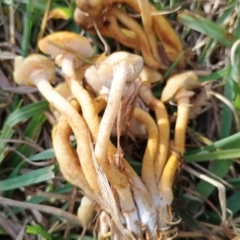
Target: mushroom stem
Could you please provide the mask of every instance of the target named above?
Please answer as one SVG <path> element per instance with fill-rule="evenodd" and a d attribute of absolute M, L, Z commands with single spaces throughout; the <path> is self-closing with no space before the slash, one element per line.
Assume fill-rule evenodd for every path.
<path fill-rule="evenodd" d="M 167 161 L 165 166 L 160 180 L 158 186 L 159 192 L 162 197 L 161 206 L 162 209 L 160 210 L 162 213 L 159 220 L 161 225 L 165 227 L 165 219 L 171 222 L 172 218 L 171 212 L 169 209 L 173 200 L 173 191 L 172 189 L 176 173 L 179 167 L 180 161 L 183 154 L 185 150 L 185 137 L 187 124 L 188 120 L 189 110 L 189 104 L 190 102 L 188 97 L 186 98 L 183 97 L 178 100 L 178 106 L 177 119 L 175 128 L 174 139 L 174 151 L 177 151 L 172 153 Z M 180 92 L 185 90 L 181 89 Z"/>
<path fill-rule="evenodd" d="M 185 141 L 186 129 L 188 120 L 190 105 L 190 97 L 194 95 L 194 92 L 190 91 L 186 91 L 183 87 L 178 92 L 176 96 L 177 102 L 178 104 L 177 119 L 175 127 L 174 140 L 174 151 L 176 151 L 176 153 L 172 153 L 169 159 L 166 164 L 162 175 L 161 180 L 159 183 L 160 191 L 164 193 L 171 190 L 171 191 L 176 171 L 177 171 L 179 164 L 180 159 L 183 154 L 184 154 L 185 148 Z M 172 198 L 169 195 L 169 200 L 171 205 Z M 179 97 L 178 99 L 178 95 L 182 95 Z"/>
<path fill-rule="evenodd" d="M 160 57 L 159 57 L 157 44 L 157 40 L 153 30 L 151 13 L 150 8 L 150 6 L 148 0 L 138 0 L 139 8 L 141 13 L 142 19 L 143 24 L 145 33 L 148 39 L 149 44 L 154 58 L 160 63 L 162 63 L 162 61 Z"/>
<path fill-rule="evenodd" d="M 133 113 L 133 117 L 134 117 L 143 123 L 144 123 L 147 129 L 148 135 L 148 140 L 142 163 L 142 170 L 141 177 L 143 181 L 150 193 L 153 202 L 155 207 L 159 206 L 158 205 L 158 192 L 157 187 L 154 176 L 154 161 L 157 150 L 158 142 L 158 130 L 156 124 L 149 114 L 142 110 L 138 108 L 135 108 Z"/>
<path fill-rule="evenodd" d="M 148 191 L 143 183 L 139 177 L 133 169 L 123 157 L 122 160 L 122 168 L 124 169 L 123 173 L 127 178 L 129 184 L 133 193 L 134 198 L 138 211 L 141 222 L 144 226 L 147 226 L 150 231 L 150 234 L 153 235 L 155 230 L 156 222 L 156 212 L 151 199 L 149 195 Z M 92 108 L 87 106 L 91 106 L 91 103 L 88 103 L 87 99 L 90 99 L 86 95 L 85 100 L 86 100 L 85 104 L 85 109 L 82 107 L 83 116 L 87 123 L 92 135 L 94 142 L 97 138 L 100 121 L 98 115 L 99 112 L 102 111 L 105 106 L 103 99 L 101 98 L 99 103 L 98 98 L 95 98 L 94 101 L 95 113 L 92 112 Z M 111 163 L 114 158 L 117 151 L 114 145 L 109 141 L 108 144 L 108 158 Z M 87 115 L 84 115 L 85 111 L 89 113 L 87 119 Z M 80 91 L 79 96 L 84 95 Z"/>
<path fill-rule="evenodd" d="M 151 4 L 149 4 L 150 9 L 151 13 L 152 23 L 152 27 L 154 31 L 157 36 L 161 41 L 164 47 L 164 49 L 169 59 L 173 62 L 176 60 L 179 55 L 183 52 L 182 45 L 180 39 L 174 30 L 165 18 L 165 17 L 161 15 L 157 9 Z M 126 4 L 132 8 L 138 13 L 141 13 L 140 6 L 136 0 L 132 1 L 133 0 L 107 0 L 103 2 L 103 5 L 111 4 L 116 3 L 122 3 Z M 181 62 L 180 61 L 182 67 L 184 64 L 184 60 L 183 58 Z"/>
<path fill-rule="evenodd" d="M 194 94 L 194 92 L 190 90 L 195 87 L 199 86 L 198 77 L 192 72 L 186 72 L 181 74 L 172 76 L 168 81 L 162 93 L 162 98 L 164 102 L 170 99 L 175 99 L 178 105 L 177 118 L 175 127 L 174 142 L 173 151 L 168 160 L 163 171 L 161 178 L 159 182 L 158 187 L 160 193 L 162 197 L 161 206 L 162 204 L 162 210 L 166 213 L 168 212 L 165 210 L 170 208 L 173 198 L 173 194 L 172 189 L 174 180 L 181 158 L 184 153 L 185 149 L 185 139 L 186 129 L 187 125 L 190 106 L 190 99 Z M 160 222 L 164 223 L 164 218 L 168 218 L 170 222 L 172 217 L 169 213 L 168 216 L 160 217 Z"/>
<path fill-rule="evenodd" d="M 114 38 L 116 39 L 121 43 L 126 46 L 136 50 L 140 50 L 140 48 L 136 39 L 129 36 L 125 35 L 121 28 L 119 27 L 117 22 L 116 17 L 109 13 L 108 15 L 107 13 L 107 20 L 109 21 L 109 25 L 108 23 L 107 27 L 111 33 L 112 33 Z"/>
<path fill-rule="evenodd" d="M 116 176 L 107 176 L 112 185 L 116 188 L 117 192 L 119 191 L 120 185 L 114 186 L 117 176 L 123 176 L 131 187 L 132 193 L 138 210 L 139 216 L 143 225 L 147 226 L 153 236 L 155 230 L 156 222 L 156 212 L 154 208 L 148 191 L 143 183 L 139 177 L 136 173 L 123 157 L 121 160 L 122 169 L 121 173 L 118 171 Z M 90 67 L 86 72 L 85 76 L 88 83 L 93 87 L 100 82 L 105 85 L 108 84 L 108 88 L 112 88 L 109 78 L 120 79 L 117 81 L 121 81 L 125 74 L 118 74 L 121 76 L 117 77 L 117 73 L 114 73 L 114 78 L 111 75 L 113 70 L 116 70 L 112 66 L 109 68 L 110 64 L 113 64 L 115 68 L 114 62 L 119 62 L 122 58 L 127 61 L 131 60 L 131 54 L 122 52 L 118 52 L 111 55 L 97 68 Z M 98 138 L 100 142 L 101 140 L 98 134 L 99 120 L 98 113 L 103 109 L 99 107 L 97 114 L 92 114 L 91 119 L 88 119 L 84 117 L 93 136 L 94 140 Z M 110 168 L 115 169 L 112 164 L 114 159 L 117 152 L 116 148 L 108 139 L 107 144 L 108 153 L 108 157 L 109 161 L 105 158 L 104 168 L 107 170 L 106 174 L 110 174 L 108 172 Z M 108 126 L 104 126 L 102 120 L 102 129 L 111 132 L 111 128 Z M 112 101 L 108 100 L 108 108 L 112 107 L 118 109 L 120 107 L 111 105 Z M 96 87 L 96 92 L 101 91 L 101 86 Z M 98 121 L 98 127 L 93 126 L 92 123 Z M 130 70 L 136 69 L 136 64 L 133 60 L 133 69 Z M 140 59 L 136 62 L 139 64 Z M 104 114 L 106 118 L 106 110 Z M 91 105 L 86 103 L 86 106 Z M 88 111 L 87 106 L 85 111 Z M 115 96 L 113 97 L 115 102 Z M 83 116 L 84 114 L 84 108 L 83 110 Z M 97 120 L 93 119 L 97 118 Z"/>
<path fill-rule="evenodd" d="M 120 22 L 131 30 L 136 34 L 136 38 L 138 39 L 140 47 L 144 60 L 146 64 L 147 65 L 153 69 L 165 69 L 166 71 L 166 66 L 161 62 L 157 62 L 152 56 L 151 50 L 146 35 L 138 23 L 126 14 L 117 8 L 112 8 L 109 10 L 110 14 L 113 14 Z"/>
<path fill-rule="evenodd" d="M 159 100 L 154 97 L 150 89 L 150 84 L 143 84 L 141 87 L 140 91 L 140 95 L 141 97 L 144 101 L 151 109 L 155 111 L 156 118 L 158 130 L 158 150 L 156 154 L 154 163 L 155 175 L 155 182 L 158 183 L 168 156 L 169 146 L 170 128 L 169 124 L 168 115 L 164 104 Z"/>
<path fill-rule="evenodd" d="M 69 137 L 71 132 L 71 128 L 65 116 L 61 116 L 59 122 L 54 128 L 52 132 L 52 139 L 54 151 L 62 173 L 65 179 L 74 185 L 81 188 L 85 193 L 89 197 L 100 205 L 102 200 L 99 196 L 96 196 L 90 187 L 85 177 L 83 172 L 76 152 L 69 144 Z M 79 105 L 72 99 L 72 105 L 79 110 Z"/>
<path fill-rule="evenodd" d="M 49 82 L 43 79 L 36 79 L 35 82 L 36 86 L 46 99 L 57 109 L 66 117 L 73 131 L 77 141 L 77 152 L 80 159 L 82 168 L 88 181 L 90 185 L 92 190 L 97 194 L 95 195 L 101 196 L 100 190 L 98 184 L 96 176 L 96 172 L 94 167 L 92 163 L 92 155 L 90 146 L 90 142 L 89 133 L 85 123 L 76 110 L 72 107 L 70 103 L 68 102 L 61 96 L 57 93 L 55 91 L 49 83 Z"/>
<path fill-rule="evenodd" d="M 109 163 L 107 155 L 109 139 L 110 139 L 111 130 L 116 119 L 120 104 L 126 84 L 126 82 L 128 79 L 128 75 L 125 70 L 130 68 L 129 64 L 124 61 L 120 62 L 115 70 L 113 80 L 109 94 L 108 103 L 99 127 L 99 131 L 96 142 L 95 150 L 95 154 L 99 164 L 106 175 L 111 184 L 115 187 L 121 199 L 122 204 L 121 208 L 124 215 L 126 219 L 129 229 L 136 234 L 140 234 L 136 224 L 139 221 L 138 216 L 132 196 L 128 184 L 126 177 L 117 170 L 114 166 Z"/>

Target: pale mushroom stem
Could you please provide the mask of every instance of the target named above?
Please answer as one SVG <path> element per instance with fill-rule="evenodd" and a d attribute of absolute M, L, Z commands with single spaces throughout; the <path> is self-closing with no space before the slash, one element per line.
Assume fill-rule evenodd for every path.
<path fill-rule="evenodd" d="M 121 199 L 122 204 L 121 208 L 124 216 L 125 216 L 129 230 L 139 235 L 139 230 L 136 224 L 139 220 L 137 212 L 127 180 L 125 175 L 119 173 L 119 172 L 113 165 L 109 164 L 107 153 L 111 130 L 116 119 L 120 104 L 126 84 L 127 79 L 126 68 L 130 68 L 128 64 L 124 62 L 118 64 L 114 74 L 114 76 L 108 99 L 108 103 L 99 127 L 99 131 L 96 142 L 95 150 L 95 154 L 99 164 L 104 172 L 106 173 L 108 179 L 113 185 L 116 189 Z M 119 176 L 120 178 L 115 177 Z"/>
<path fill-rule="evenodd" d="M 151 237 L 155 233 L 156 221 L 156 211 L 154 205 L 152 204 L 152 200 L 146 187 L 133 169 L 129 164 L 123 157 L 121 163 L 123 167 L 124 171 L 123 173 L 127 178 L 132 191 L 133 192 L 134 200 L 136 204 L 141 222 L 141 223 L 149 229 Z M 115 157 L 117 151 L 114 145 L 109 141 L 108 146 L 108 157 L 110 160 L 114 159 L 114 155 Z M 97 112 L 97 114 L 105 108 L 104 104 L 96 104 L 97 99 L 94 99 L 95 104 L 95 108 Z M 92 120 L 93 121 L 87 121 L 87 123 L 92 122 L 97 122 L 95 119 L 94 121 L 95 115 L 93 115 Z M 92 132 L 93 135 L 94 133 L 94 135 L 93 139 L 97 138 L 98 129 L 96 133 Z M 100 122 L 98 116 L 98 127 Z M 91 126 L 92 124 L 91 124 L 87 126 L 89 126 L 91 132 Z"/>

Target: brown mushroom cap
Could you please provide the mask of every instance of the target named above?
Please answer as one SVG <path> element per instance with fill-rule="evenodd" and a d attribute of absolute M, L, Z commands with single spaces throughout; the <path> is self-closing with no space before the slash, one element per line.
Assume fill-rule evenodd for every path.
<path fill-rule="evenodd" d="M 42 79 L 48 79 L 50 83 L 54 82 L 55 80 L 55 67 L 54 63 L 44 56 L 43 56 L 39 54 L 34 54 L 30 55 L 26 58 L 21 60 L 18 56 L 15 60 L 15 67 L 13 75 L 14 77 L 15 82 L 20 85 L 35 85 L 33 80 L 36 80 L 35 74 L 37 73 L 39 78 L 42 74 Z"/>
<path fill-rule="evenodd" d="M 168 101 L 174 98 L 175 95 L 180 88 L 183 88 L 187 90 L 191 90 L 199 86 L 200 84 L 197 76 L 193 71 L 190 71 L 186 72 L 174 75 L 169 78 L 162 92 L 161 99 L 164 102 Z"/>
<path fill-rule="evenodd" d="M 60 56 L 67 52 L 81 58 L 88 58 L 93 56 L 94 54 L 94 49 L 86 38 L 79 35 L 78 34 L 66 31 L 59 31 L 61 32 L 56 32 L 47 36 L 39 41 L 38 44 L 39 49 L 44 53 L 50 55 L 55 59 Z"/>
<path fill-rule="evenodd" d="M 101 14 L 103 6 L 102 4 L 102 0 L 75 0 L 77 6 L 83 11 L 87 13 L 92 17 L 95 18 L 99 16 Z"/>
<path fill-rule="evenodd" d="M 91 17 L 89 16 L 84 12 L 81 9 L 77 8 L 76 8 L 74 12 L 74 19 L 77 24 L 82 28 L 85 30 L 90 30 L 88 29 L 93 27 L 93 21 Z"/>

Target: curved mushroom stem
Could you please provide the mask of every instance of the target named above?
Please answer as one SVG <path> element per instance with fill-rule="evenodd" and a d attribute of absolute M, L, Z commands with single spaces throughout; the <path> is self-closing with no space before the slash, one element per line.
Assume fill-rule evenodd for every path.
<path fill-rule="evenodd" d="M 149 44 L 151 49 L 151 51 L 155 59 L 160 63 L 162 63 L 162 61 L 160 57 L 159 56 L 158 51 L 157 40 L 153 30 L 152 20 L 150 6 L 148 0 L 138 0 L 138 2 L 142 18 L 144 29 L 146 35 L 148 39 Z"/>
<path fill-rule="evenodd" d="M 89 197 L 100 205 L 101 205 L 102 200 L 99 196 L 95 195 L 85 177 L 83 172 L 76 152 L 69 144 L 69 137 L 72 131 L 70 126 L 65 116 L 61 116 L 59 122 L 54 128 L 52 132 L 52 139 L 54 151 L 62 173 L 65 179 L 76 186 L 81 188 Z M 72 99 L 72 104 L 79 112 L 79 105 Z"/>
<path fill-rule="evenodd" d="M 183 53 L 182 45 L 180 39 L 174 30 L 165 18 L 165 17 L 161 15 L 157 9 L 151 4 L 149 4 L 151 13 L 152 22 L 152 26 L 154 31 L 157 36 L 161 41 L 164 47 L 164 49 L 169 59 L 173 62 L 176 60 L 179 55 Z M 102 2 L 104 6 L 108 5 L 112 5 L 114 3 L 123 3 L 129 6 L 134 9 L 137 13 L 141 13 L 140 6 L 139 7 L 138 1 L 126 0 L 106 0 Z M 184 66 L 184 60 L 183 57 L 179 65 L 182 67 Z"/>
<path fill-rule="evenodd" d="M 60 112 L 66 117 L 73 131 L 77 141 L 77 152 L 80 159 L 82 168 L 87 179 L 90 185 L 92 190 L 97 194 L 95 195 L 101 196 L 101 194 L 96 176 L 96 172 L 94 167 L 92 163 L 92 155 L 90 145 L 90 138 L 88 130 L 85 123 L 78 113 L 62 96 L 55 92 L 51 85 L 44 79 L 40 80 L 36 80 L 35 83 L 38 89 L 49 102 Z"/>
<path fill-rule="evenodd" d="M 154 97 L 150 89 L 151 84 L 143 84 L 141 87 L 140 92 L 140 96 L 144 101 L 151 109 L 155 111 L 157 124 L 158 128 L 158 149 L 157 153 L 155 157 L 154 165 L 155 173 L 155 182 L 158 183 L 168 156 L 169 148 L 170 127 L 169 123 L 168 116 L 165 106 L 162 102 Z"/>
<path fill-rule="evenodd" d="M 190 99 L 194 94 L 194 92 L 181 88 L 176 94 L 175 98 L 177 102 L 178 106 L 177 115 L 177 119 L 175 127 L 174 140 L 174 150 L 168 160 L 163 171 L 161 178 L 159 182 L 158 187 L 160 193 L 162 197 L 162 208 L 170 208 L 171 204 L 173 200 L 173 194 L 172 189 L 175 176 L 178 169 L 181 158 L 184 153 L 185 149 L 185 138 L 189 112 L 190 106 Z M 168 216 L 164 216 L 163 215 L 163 219 L 167 217 L 168 221 L 172 221 L 171 216 L 168 211 Z"/>
<path fill-rule="evenodd" d="M 108 10 L 108 11 L 116 17 L 120 22 L 131 30 L 135 33 L 140 45 L 140 47 L 144 60 L 146 64 L 147 65 L 153 69 L 161 69 L 166 70 L 166 66 L 161 62 L 157 62 L 152 56 L 151 50 L 146 36 L 144 32 L 138 23 L 126 14 L 117 8 L 112 8 Z"/>
<path fill-rule="evenodd" d="M 157 187 L 154 176 L 154 161 L 157 150 L 158 142 L 158 132 L 156 124 L 149 114 L 142 110 L 138 108 L 135 108 L 133 113 L 133 117 L 134 117 L 143 123 L 144 123 L 147 129 L 148 135 L 148 140 L 147 144 L 142 163 L 142 170 L 141 177 L 143 181 L 150 193 L 153 202 L 155 207 L 157 207 L 159 203 L 158 198 L 158 192 Z"/>
<path fill-rule="evenodd" d="M 48 102 L 54 106 L 59 112 L 65 116 L 72 130 L 75 135 L 77 142 L 77 152 L 82 164 L 82 167 L 91 189 L 97 196 L 101 197 L 101 194 L 96 176 L 96 172 L 92 160 L 92 153 L 90 144 L 91 144 L 88 130 L 84 121 L 80 116 L 77 111 L 73 108 L 69 102 L 64 99 L 61 95 L 56 92 L 49 82 L 53 81 L 54 77 L 55 69 L 54 64 L 50 60 L 43 56 L 38 54 L 33 54 L 22 61 L 20 65 L 15 69 L 14 74 L 14 78 L 17 83 L 26 85 L 29 84 L 35 85 Z"/>
<path fill-rule="evenodd" d="M 136 50 L 140 50 L 140 48 L 138 44 L 138 41 L 136 41 L 136 38 L 129 37 L 131 36 L 129 35 L 125 35 L 121 28 L 120 28 L 118 24 L 115 16 L 110 13 L 106 15 L 108 23 L 107 27 L 112 34 L 113 34 L 114 39 L 118 40 L 121 43 L 126 46 Z M 133 36 L 136 34 L 132 33 Z"/>

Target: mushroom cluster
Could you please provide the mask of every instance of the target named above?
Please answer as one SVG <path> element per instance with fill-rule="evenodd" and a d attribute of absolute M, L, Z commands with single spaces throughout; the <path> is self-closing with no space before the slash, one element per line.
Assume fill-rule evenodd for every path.
<path fill-rule="evenodd" d="M 177 234 L 177 228 L 171 226 L 178 223 L 172 213 L 171 206 L 173 199 L 173 181 L 180 162 L 185 149 L 185 135 L 193 89 L 199 85 L 197 76 L 192 72 L 185 72 L 171 76 L 162 93 L 161 100 L 156 98 L 151 91 L 151 84 L 162 81 L 160 71 L 167 68 L 159 52 L 160 39 L 169 61 L 175 61 L 182 51 L 181 44 L 176 34 L 168 23 L 161 15 L 155 14 L 157 10 L 146 1 L 118 1 L 95 0 L 89 1 L 77 0 L 78 7 L 75 13 L 75 18 L 77 22 L 92 31 L 95 24 L 103 35 L 113 37 L 126 46 L 141 52 L 143 57 L 124 51 L 115 52 L 109 55 L 94 56 L 94 51 L 92 46 L 86 38 L 70 32 L 56 32 L 49 35 L 39 41 L 38 46 L 43 53 L 50 56 L 52 60 L 40 54 L 33 54 L 24 59 L 18 56 L 15 60 L 14 78 L 17 84 L 35 85 L 39 91 L 50 104 L 53 112 L 56 117 L 56 123 L 52 132 L 52 143 L 62 173 L 65 179 L 85 192 L 77 214 L 81 225 L 90 227 L 98 215 L 98 236 L 100 240 L 110 234 L 113 239 L 171 239 Z M 139 176 L 124 157 L 124 153 L 120 143 L 120 137 L 123 133 L 131 136 L 133 141 L 140 136 L 147 139 L 142 162 L 141 176 Z M 173 144 L 170 143 L 170 127 L 168 113 L 164 103 L 170 101 L 175 101 L 178 106 L 174 140 Z M 55 88 L 51 86 L 55 79 L 55 64 L 61 68 L 65 82 Z M 143 27 L 128 15 L 129 11 L 141 14 Z M 77 147 L 73 147 L 69 141 L 71 133 L 75 136 Z M 114 132 L 117 137 L 117 146 L 113 145 L 110 138 Z M 122 11 L 118 6 L 119 2 L 131 10 Z M 148 108 L 155 112 L 155 119 L 149 114 Z M 184 59 L 179 63 L 183 67 Z"/>
<path fill-rule="evenodd" d="M 182 46 L 179 38 L 171 26 L 155 7 L 148 2 L 148 0 L 110 0 L 76 0 L 77 7 L 74 16 L 76 23 L 82 28 L 93 33 L 99 32 L 104 36 L 115 39 L 122 44 L 130 48 L 141 52 L 146 65 L 155 70 L 167 70 L 169 63 L 173 62 L 183 54 Z M 129 15 L 141 15 L 143 28 L 137 20 L 136 20 Z M 182 57 L 179 63 L 180 68 L 184 66 L 184 58 Z"/>

